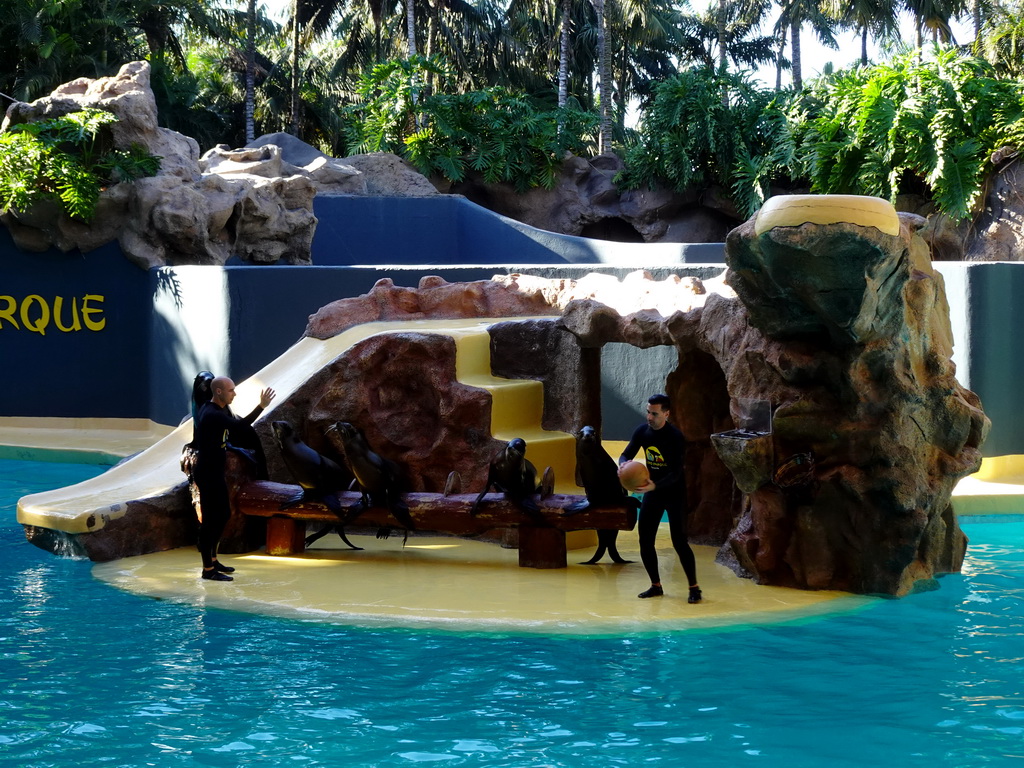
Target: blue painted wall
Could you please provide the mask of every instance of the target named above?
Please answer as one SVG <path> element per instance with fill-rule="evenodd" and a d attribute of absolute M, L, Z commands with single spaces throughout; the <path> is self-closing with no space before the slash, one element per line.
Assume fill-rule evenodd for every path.
<path fill-rule="evenodd" d="M 461 197 L 443 196 L 420 198 L 327 196 L 314 199 L 314 210 L 319 221 L 312 249 L 313 263 L 319 265 L 442 265 L 623 264 L 631 262 L 647 265 L 724 263 L 724 248 L 722 243 L 700 244 L 661 243 L 657 244 L 616 243 L 550 233 L 496 214 Z"/>
<path fill-rule="evenodd" d="M 439 275 L 452 282 L 477 280 L 515 271 L 550 277 L 576 278 L 597 270 L 621 276 L 644 267 L 660 278 L 672 272 L 706 278 L 722 271 L 722 245 L 662 245 L 622 244 L 557 236 L 496 216 L 460 198 L 318 198 L 319 228 L 313 245 L 315 266 L 205 267 L 196 266 L 143 270 L 128 263 L 114 243 L 91 252 L 28 254 L 17 250 L 5 228 L 0 227 L 0 357 L 8 377 L 0 403 L 0 416 L 33 416 L 147 418 L 176 425 L 188 411 L 192 377 L 203 368 L 244 379 L 278 356 L 302 335 L 309 315 L 335 299 L 365 294 L 379 278 L 390 277 L 398 285 L 415 286 L 424 275 Z M 1019 332 L 1024 306 L 1024 263 L 940 263 L 936 264 L 946 283 L 955 342 L 954 357 L 961 383 L 978 393 L 994 425 L 984 455 L 1024 454 L 1024 420 L 1019 405 L 1024 363 Z M 623 412 L 606 416 L 606 438 L 638 422 L 649 384 L 632 385 L 633 376 L 609 385 L 604 397 Z M 606 379 L 621 370 L 649 369 L 655 379 L 672 368 L 672 357 L 609 345 L 602 354 Z M 90 331 L 81 314 L 82 298 L 101 295 L 87 304 L 102 311 L 88 316 L 104 328 Z M 81 330 L 60 331 L 53 316 L 57 297 L 62 298 L 61 324 L 70 328 L 77 305 Z"/>
<path fill-rule="evenodd" d="M 147 273 L 126 261 L 115 242 L 87 254 L 52 251 L 39 254 L 23 253 L 15 247 L 6 228 L 0 226 L 0 354 L 5 380 L 0 399 L 0 415 L 67 417 L 137 417 L 145 414 L 149 406 L 146 354 L 152 303 Z"/>
<path fill-rule="evenodd" d="M 937 262 L 934 266 L 944 276 L 954 338 L 954 356 L 958 380 L 981 398 L 983 408 L 994 424 L 983 449 L 985 456 L 1024 454 L 1024 416 L 1021 403 L 1024 390 L 1024 336 L 1020 331 L 1024 325 L 1024 262 Z"/>

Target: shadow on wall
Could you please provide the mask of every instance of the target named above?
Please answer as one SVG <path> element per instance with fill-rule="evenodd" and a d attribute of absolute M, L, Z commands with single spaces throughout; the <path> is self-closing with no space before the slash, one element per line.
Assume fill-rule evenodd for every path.
<path fill-rule="evenodd" d="M 691 539 L 697 543 L 719 545 L 725 542 L 741 511 L 743 496 L 737 489 L 732 473 L 722 461 L 711 442 L 711 434 L 734 429 L 726 378 L 717 361 L 710 354 L 695 349 L 679 353 L 679 366 L 668 375 L 665 388 L 673 403 L 673 420 L 682 430 L 687 440 L 686 475 L 689 509 L 689 528 Z"/>
<path fill-rule="evenodd" d="M 602 438 L 606 440 L 628 440 L 636 426 L 644 422 L 647 399 L 650 395 L 666 391 L 666 384 L 671 373 L 677 368 L 678 354 L 674 347 L 660 346 L 643 349 L 624 343 L 607 343 L 601 349 L 601 372 Z"/>

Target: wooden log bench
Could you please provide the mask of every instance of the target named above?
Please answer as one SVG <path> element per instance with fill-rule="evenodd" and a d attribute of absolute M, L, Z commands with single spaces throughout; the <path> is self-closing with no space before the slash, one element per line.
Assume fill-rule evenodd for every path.
<path fill-rule="evenodd" d="M 563 568 L 567 566 L 566 531 L 602 529 L 633 530 L 637 520 L 636 510 L 625 506 L 585 510 L 581 513 L 566 515 L 565 508 L 581 500 L 583 496 L 554 494 L 538 501 L 545 525 L 540 525 L 529 515 L 499 494 L 485 494 L 475 517 L 469 512 L 478 494 L 445 495 L 425 493 L 410 493 L 402 495 L 418 531 L 429 531 L 460 536 L 472 536 L 503 528 L 519 528 L 519 565 L 523 567 L 546 568 Z M 255 480 L 242 486 L 235 498 L 235 506 L 242 514 L 267 518 L 266 552 L 275 556 L 304 552 L 307 521 L 339 523 L 339 518 L 320 502 L 304 502 L 282 511 L 279 506 L 299 492 L 298 486 Z M 374 507 L 362 511 L 350 524 L 402 528 L 385 507 Z M 342 509 L 349 509 L 360 501 L 360 494 L 353 492 L 337 493 Z"/>

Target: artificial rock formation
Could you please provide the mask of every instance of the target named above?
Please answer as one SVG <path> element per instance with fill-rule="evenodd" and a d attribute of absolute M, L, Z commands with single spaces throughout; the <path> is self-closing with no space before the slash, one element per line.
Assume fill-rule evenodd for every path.
<path fill-rule="evenodd" d="M 102 192 L 91 223 L 68 217 L 55 202 L 22 212 L 7 211 L 0 216 L 19 248 L 38 253 L 49 248 L 89 251 L 116 240 L 128 258 L 142 267 L 185 264 L 223 264 L 233 257 L 252 264 L 308 264 L 316 225 L 312 202 L 315 194 L 396 195 L 438 194 L 428 181 L 394 156 L 380 153 L 336 160 L 283 133 L 260 138 L 249 147 L 234 150 L 221 145 L 202 155 L 195 140 L 158 125 L 156 103 L 150 85 L 150 65 L 144 61 L 125 64 L 117 75 L 94 80 L 82 78 L 58 87 L 51 95 L 29 103 L 16 102 L 9 107 L 1 131 L 17 124 L 66 115 L 87 108 L 105 109 L 119 118 L 110 128 L 113 146 L 124 150 L 135 144 L 161 159 L 161 170 L 156 176 L 115 184 Z"/>
<path fill-rule="evenodd" d="M 598 419 L 594 352 L 608 342 L 675 346 L 681 362 L 664 387 L 675 403 L 673 416 L 690 442 L 686 461 L 693 539 L 721 545 L 719 559 L 759 583 L 899 596 L 931 585 L 936 575 L 959 570 L 966 545 L 949 500 L 956 481 L 977 469 L 989 424 L 975 395 L 957 384 L 952 363 L 949 321 L 941 276 L 930 268 L 927 246 L 906 218 L 897 236 L 851 224 L 784 226 L 756 235 L 752 219 L 729 235 L 727 285 L 676 278 L 656 283 L 639 272 L 620 282 L 593 275 L 577 282 L 513 276 L 479 284 L 450 284 L 433 277 L 416 289 L 398 288 L 383 280 L 368 295 L 331 304 L 311 318 L 307 334 L 325 338 L 357 322 L 380 319 L 481 316 L 536 313 L 540 304 L 561 316 L 539 323 L 564 334 L 561 343 L 522 322 L 492 336 L 492 360 L 510 376 L 541 378 L 544 366 L 529 361 L 562 359 L 567 337 L 578 350 L 566 371 L 546 378 L 545 417 L 568 431 Z M 351 361 L 336 361 L 298 394 L 286 412 L 314 435 L 342 412 L 372 428 L 372 440 L 379 451 L 407 464 L 426 491 L 439 488 L 447 472 L 455 468 L 476 483 L 482 475 L 479 452 L 487 447 L 487 398 L 453 381 L 454 359 L 446 341 L 406 334 L 365 344 Z M 710 436 L 735 428 L 747 403 L 768 402 L 774 417 L 769 449 L 752 451 L 749 461 L 716 454 Z M 723 458 L 743 475 L 738 489 Z M 394 414 L 397 406 L 415 414 Z"/>
<path fill-rule="evenodd" d="M 596 273 L 577 280 L 510 275 L 480 282 L 450 284 L 438 277 L 424 278 L 415 290 L 382 280 L 366 295 L 329 304 L 309 319 L 306 335 L 326 339 L 356 324 L 380 319 L 515 317 L 490 328 L 492 372 L 503 377 L 540 379 L 545 384 L 543 427 L 571 432 L 586 424 L 600 428 L 600 348 L 607 343 L 674 347 L 680 362 L 663 387 L 673 400 L 673 419 L 688 439 L 686 466 L 692 540 L 719 546 L 719 560 L 758 583 L 898 596 L 933 584 L 935 576 L 960 569 L 966 544 L 950 502 L 955 481 L 978 469 L 989 423 L 975 395 L 957 383 L 951 357 L 951 336 L 942 278 L 930 268 L 927 245 L 914 229 L 919 220 L 905 216 L 890 235 L 872 227 L 847 224 L 780 226 L 757 233 L 753 219 L 731 233 L 727 245 L 728 271 L 716 280 L 653 279 L 640 271 L 620 280 Z M 271 420 L 289 420 L 305 443 L 340 461 L 326 429 L 340 419 L 357 424 L 375 451 L 401 465 L 410 491 L 440 493 L 453 470 L 463 479 L 456 494 L 482 491 L 488 461 L 500 443 L 490 435 L 490 399 L 486 392 L 456 380 L 455 343 L 446 336 L 413 330 L 369 337 L 312 375 L 256 424 L 266 450 L 271 481 L 291 482 L 268 426 Z M 152 525 L 146 514 L 127 514 L 82 542 L 89 556 L 113 557 L 190 544 L 191 515 L 183 485 L 161 498 L 147 500 L 171 525 Z M 770 407 L 771 431 L 719 453 L 720 434 L 741 428 L 752 403 Z M 239 526 L 229 546 L 245 547 L 246 531 Z M 46 532 L 37 530 L 28 534 L 47 549 Z"/>
<path fill-rule="evenodd" d="M 60 116 L 91 107 L 111 111 L 119 120 L 109 128 L 115 148 L 126 149 L 135 144 L 161 158 L 161 171 L 155 176 L 116 184 L 103 191 L 92 222 L 85 223 L 56 210 L 5 213 L 2 218 L 20 249 L 40 252 L 52 246 L 66 251 L 76 248 L 86 252 L 116 239 L 129 259 L 143 267 L 188 263 L 222 264 L 234 255 L 257 262 L 307 263 L 316 221 L 311 208 L 316 185 L 303 175 L 270 178 L 201 172 L 199 147 L 195 140 L 158 125 L 155 99 L 149 85 L 150 65 L 144 61 L 125 64 L 115 76 L 93 80 L 82 78 L 58 87 L 51 95 L 29 103 L 11 104 L 3 126 Z"/>
<path fill-rule="evenodd" d="M 1021 192 L 1024 188 L 1024 167 L 1020 150 L 1007 147 L 992 154 L 991 162 L 996 168 L 988 186 L 983 209 L 964 239 L 967 243 L 963 258 L 974 261 L 1024 261 L 1024 196 Z"/>
<path fill-rule="evenodd" d="M 700 195 L 693 191 L 683 194 L 664 189 L 620 190 L 613 180 L 622 167 L 622 161 L 610 154 L 590 159 L 567 155 L 551 189 L 535 188 L 520 193 L 512 183 L 485 183 L 477 174 L 469 173 L 464 181 L 446 186 L 448 192 L 459 194 L 490 210 L 547 231 L 624 242 L 680 242 L 687 243 L 722 242 L 729 231 L 743 220 L 727 197 L 710 190 Z"/>
<path fill-rule="evenodd" d="M 740 566 L 772 583 L 898 595 L 927 583 L 934 574 L 959 570 L 966 544 L 951 508 L 950 495 L 957 480 L 980 467 L 980 447 L 990 426 L 975 395 L 955 382 L 948 312 L 941 275 L 931 269 L 926 244 L 904 223 L 898 237 L 847 224 L 774 229 L 755 237 L 751 221 L 731 234 L 728 245 L 729 281 L 743 302 L 746 328 L 729 339 L 736 352 L 723 367 L 731 397 L 768 397 L 773 405 L 776 464 L 797 453 L 811 453 L 816 469 L 803 485 L 792 489 L 770 483 L 755 491 L 728 543 Z M 705 309 L 703 321 L 722 326 L 734 310 L 718 303 Z"/>

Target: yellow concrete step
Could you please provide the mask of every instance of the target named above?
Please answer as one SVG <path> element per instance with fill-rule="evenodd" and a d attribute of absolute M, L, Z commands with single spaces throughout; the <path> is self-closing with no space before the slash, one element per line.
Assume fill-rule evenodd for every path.
<path fill-rule="evenodd" d="M 491 433 L 497 438 L 499 433 L 524 431 L 538 428 L 542 420 L 543 408 L 543 383 L 531 380 L 513 380 L 475 375 L 459 379 L 463 384 L 487 390 L 492 395 L 491 416 Z"/>
<path fill-rule="evenodd" d="M 527 442 L 527 458 L 536 468 L 540 477 L 549 465 L 555 472 L 556 490 L 561 493 L 579 493 L 580 489 L 575 484 L 575 438 L 569 433 L 545 430 L 540 427 L 543 414 L 543 383 L 532 380 L 512 380 L 492 376 L 490 369 L 490 335 L 485 328 L 458 330 L 451 334 L 456 342 L 456 377 L 462 383 L 483 389 L 490 393 L 492 402 L 490 432 L 495 439 L 507 441 L 518 437 Z"/>

